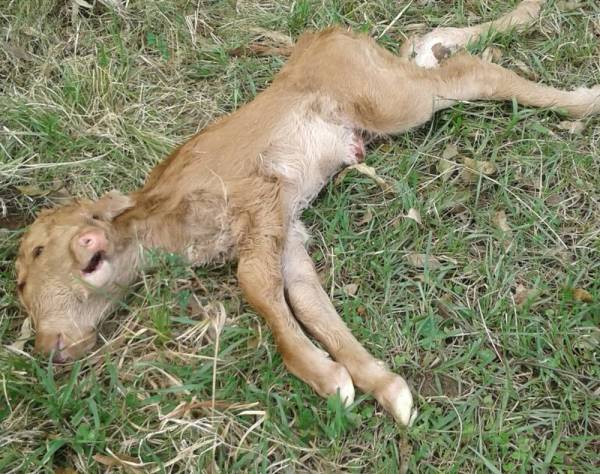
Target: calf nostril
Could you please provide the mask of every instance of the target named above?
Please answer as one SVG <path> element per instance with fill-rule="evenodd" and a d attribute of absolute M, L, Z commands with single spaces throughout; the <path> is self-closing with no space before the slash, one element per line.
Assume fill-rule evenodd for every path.
<path fill-rule="evenodd" d="M 67 361 L 67 359 L 63 353 L 61 352 L 55 352 L 53 356 L 52 361 L 55 363 L 61 364 Z"/>

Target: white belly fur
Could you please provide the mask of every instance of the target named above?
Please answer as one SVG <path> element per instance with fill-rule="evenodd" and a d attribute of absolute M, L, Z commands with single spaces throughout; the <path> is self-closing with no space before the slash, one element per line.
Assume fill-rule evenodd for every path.
<path fill-rule="evenodd" d="M 276 134 L 272 144 L 263 157 L 265 172 L 280 179 L 284 188 L 284 196 L 290 217 L 294 217 L 312 201 L 331 177 L 343 167 L 357 163 L 356 150 L 357 135 L 351 125 L 328 120 L 327 108 L 332 109 L 334 105 L 320 98 L 318 107 L 314 107 L 314 102 L 305 102 L 299 105 L 297 109 L 291 112 Z"/>

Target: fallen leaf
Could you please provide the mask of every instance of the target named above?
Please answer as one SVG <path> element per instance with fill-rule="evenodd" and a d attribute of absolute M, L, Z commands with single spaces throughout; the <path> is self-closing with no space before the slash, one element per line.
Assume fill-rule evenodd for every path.
<path fill-rule="evenodd" d="M 560 129 L 568 131 L 571 134 L 581 134 L 585 128 L 585 123 L 581 121 L 562 121 L 556 126 Z"/>
<path fill-rule="evenodd" d="M 275 31 L 269 30 L 259 27 L 253 27 L 249 30 L 255 34 L 261 36 L 281 45 L 285 45 L 289 46 L 293 45 L 293 39 L 289 36 L 283 33 Z"/>
<path fill-rule="evenodd" d="M 450 178 L 454 170 L 456 170 L 458 166 L 455 162 L 442 158 L 440 158 L 437 162 L 436 168 L 438 173 L 443 181 L 445 181 Z"/>
<path fill-rule="evenodd" d="M 16 186 L 16 187 L 19 192 L 25 196 L 34 197 L 44 196 L 50 192 L 50 190 L 44 190 L 37 185 L 33 184 L 28 184 L 30 185 Z"/>
<path fill-rule="evenodd" d="M 19 351 L 22 351 L 26 342 L 32 337 L 32 331 L 31 318 L 27 317 L 23 322 L 21 328 L 20 333 L 17 339 L 13 343 L 8 346 L 11 348 L 13 348 Z"/>
<path fill-rule="evenodd" d="M 476 182 L 479 178 L 480 175 L 485 175 L 487 176 L 495 174 L 497 170 L 495 164 L 489 161 L 481 161 L 470 159 L 472 158 L 463 157 L 463 162 L 464 166 L 461 172 L 461 178 L 465 183 L 469 183 Z"/>
<path fill-rule="evenodd" d="M 573 345 L 574 348 L 583 351 L 596 351 L 599 346 L 600 348 L 600 330 L 596 329 L 591 329 L 593 332 L 589 334 L 583 334 L 577 338 Z"/>
<path fill-rule="evenodd" d="M 579 288 L 575 288 L 573 292 L 573 297 L 576 301 L 589 303 L 593 302 L 593 298 L 591 293 L 584 289 Z"/>
<path fill-rule="evenodd" d="M 208 337 L 212 340 L 215 340 L 221 333 L 227 319 L 225 309 L 222 303 L 219 302 L 202 305 L 194 295 L 188 303 L 188 310 L 191 318 L 197 318 L 208 321 L 210 325 L 207 332 Z"/>
<path fill-rule="evenodd" d="M 511 233 L 511 229 L 509 225 L 508 224 L 506 215 L 504 211 L 501 210 L 494 213 L 493 221 L 494 225 L 501 230 L 506 233 Z"/>
<path fill-rule="evenodd" d="M 463 212 L 468 211 L 467 205 L 472 198 L 472 192 L 468 189 L 459 189 L 452 193 L 449 193 L 443 197 L 443 201 L 438 204 L 438 211 L 443 211 L 450 210 L 453 212 Z"/>
<path fill-rule="evenodd" d="M 18 45 L 10 44 L 5 43 L 3 46 L 4 50 L 11 56 L 16 59 L 23 60 L 30 60 L 31 58 L 30 54 L 24 49 Z"/>
<path fill-rule="evenodd" d="M 414 24 L 407 25 L 403 27 L 403 31 L 408 32 L 423 32 L 427 30 L 429 26 L 425 23 L 412 23 Z"/>
<path fill-rule="evenodd" d="M 527 302 L 531 302 L 536 299 L 539 295 L 539 290 L 534 289 L 530 289 L 521 284 L 518 284 L 515 290 L 514 299 L 515 304 L 520 307 Z"/>
<path fill-rule="evenodd" d="M 561 1 L 557 2 L 556 6 L 557 6 L 559 10 L 566 12 L 575 10 L 580 8 L 584 6 L 584 2 L 580 1 L 566 0 L 568 1 Z"/>
<path fill-rule="evenodd" d="M 497 169 L 494 163 L 487 161 L 479 161 L 468 158 L 463 158 L 463 162 L 468 168 L 476 171 L 485 175 L 492 175 L 496 173 Z"/>
<path fill-rule="evenodd" d="M 392 184 L 388 183 L 385 179 L 378 175 L 374 168 L 364 163 L 358 163 L 347 168 L 347 170 L 355 170 L 364 175 L 374 180 L 382 189 L 385 193 L 392 194 L 396 192 Z"/>
<path fill-rule="evenodd" d="M 365 307 L 361 305 L 361 306 L 358 307 L 356 311 L 359 316 L 365 316 L 366 312 L 367 312 Z"/>
<path fill-rule="evenodd" d="M 367 208 L 364 214 L 360 219 L 356 220 L 356 225 L 361 226 L 367 224 L 373 219 L 373 213 L 370 207 L 367 207 Z"/>
<path fill-rule="evenodd" d="M 74 468 L 70 467 L 58 467 L 54 469 L 54 474 L 78 474 L 78 473 Z"/>
<path fill-rule="evenodd" d="M 521 75 L 528 79 L 532 80 L 537 81 L 539 78 L 538 74 L 531 69 L 524 61 L 519 60 L 515 60 L 513 63 L 515 67 Z"/>
<path fill-rule="evenodd" d="M 91 4 L 84 0 L 73 0 L 73 3 L 85 8 L 92 9 L 93 9 L 93 6 Z"/>
<path fill-rule="evenodd" d="M 106 5 L 114 8 L 120 10 L 118 9 L 123 9 L 123 0 L 100 0 L 101 2 L 102 3 Z"/>
<path fill-rule="evenodd" d="M 442 153 L 442 158 L 446 160 L 450 160 L 455 157 L 459 154 L 457 147 L 455 144 L 448 144 L 444 149 Z"/>
<path fill-rule="evenodd" d="M 482 59 L 487 62 L 492 63 L 498 63 L 502 57 L 503 55 L 502 51 L 498 48 L 493 46 L 490 46 L 485 49 L 482 54 Z"/>
<path fill-rule="evenodd" d="M 405 218 L 411 219 L 420 225 L 422 225 L 422 222 L 420 213 L 417 209 L 413 208 L 410 208 L 407 215 L 401 216 Z"/>
<path fill-rule="evenodd" d="M 451 310 L 452 300 L 451 296 L 448 294 L 444 294 L 441 298 L 436 301 L 434 301 L 439 313 L 446 319 L 450 319 L 454 316 Z"/>
<path fill-rule="evenodd" d="M 120 454 L 116 455 L 111 453 L 111 455 L 109 456 L 101 454 L 95 454 L 93 457 L 94 460 L 100 464 L 110 467 L 121 467 L 127 472 L 140 473 L 143 471 L 137 467 L 144 467 L 144 464 L 139 462 L 139 460 L 133 457 L 126 455 Z"/>
<path fill-rule="evenodd" d="M 255 337 L 251 337 L 247 340 L 246 347 L 249 349 L 256 349 L 260 346 L 262 342 L 262 338 L 259 336 L 253 336 Z"/>
<path fill-rule="evenodd" d="M 352 283 L 350 284 L 345 285 L 343 289 L 346 295 L 351 296 L 355 296 L 357 293 L 359 286 L 358 284 Z"/>
<path fill-rule="evenodd" d="M 423 268 L 427 267 L 431 269 L 436 269 L 441 267 L 441 261 L 437 257 L 429 255 L 418 253 L 410 253 L 406 255 L 407 262 L 412 266 L 418 268 Z"/>

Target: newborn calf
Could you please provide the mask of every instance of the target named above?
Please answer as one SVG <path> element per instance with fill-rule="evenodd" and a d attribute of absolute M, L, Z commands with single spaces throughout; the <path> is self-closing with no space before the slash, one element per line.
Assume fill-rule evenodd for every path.
<path fill-rule="evenodd" d="M 405 380 L 367 352 L 343 323 L 322 287 L 305 247 L 306 233 L 298 216 L 337 171 L 364 158 L 363 134 L 396 134 L 427 122 L 435 112 L 461 101 L 515 99 L 521 104 L 540 107 L 559 107 L 575 118 L 600 111 L 600 87 L 565 92 L 528 81 L 510 71 L 465 54 L 453 56 L 434 69 L 424 69 L 379 47 L 372 39 L 336 29 L 304 34 L 295 45 L 289 60 L 268 89 L 233 114 L 223 118 L 190 139 L 153 170 L 143 188 L 127 196 L 112 191 L 97 201 L 84 200 L 42 212 L 23 238 L 17 261 L 18 292 L 36 328 L 36 350 L 53 354 L 58 362 L 80 357 L 95 345 L 97 325 L 144 269 L 143 249 L 157 248 L 184 255 L 192 265 L 237 259 L 239 283 L 247 300 L 268 323 L 287 368 L 325 397 L 339 392 L 346 404 L 353 401 L 355 387 L 372 394 L 401 424 L 408 425 L 414 415 L 412 397 Z M 301 325 L 328 351 L 317 348 L 306 335 Z"/>

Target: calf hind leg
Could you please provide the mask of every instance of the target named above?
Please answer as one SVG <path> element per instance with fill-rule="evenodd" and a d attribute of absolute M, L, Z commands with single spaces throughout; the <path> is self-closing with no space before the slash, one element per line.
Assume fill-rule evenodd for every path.
<path fill-rule="evenodd" d="M 375 133 L 395 134 L 422 124 L 429 120 L 434 112 L 451 106 L 460 101 L 493 100 L 503 101 L 514 99 L 520 104 L 528 106 L 563 109 L 569 116 L 578 118 L 600 113 L 600 86 L 565 91 L 526 80 L 515 73 L 498 65 L 489 63 L 468 54 L 460 54 L 450 58 L 437 69 L 425 69 L 399 61 L 390 66 L 389 61 L 377 69 L 378 73 L 365 77 L 367 84 L 349 100 L 350 112 L 358 126 Z"/>

